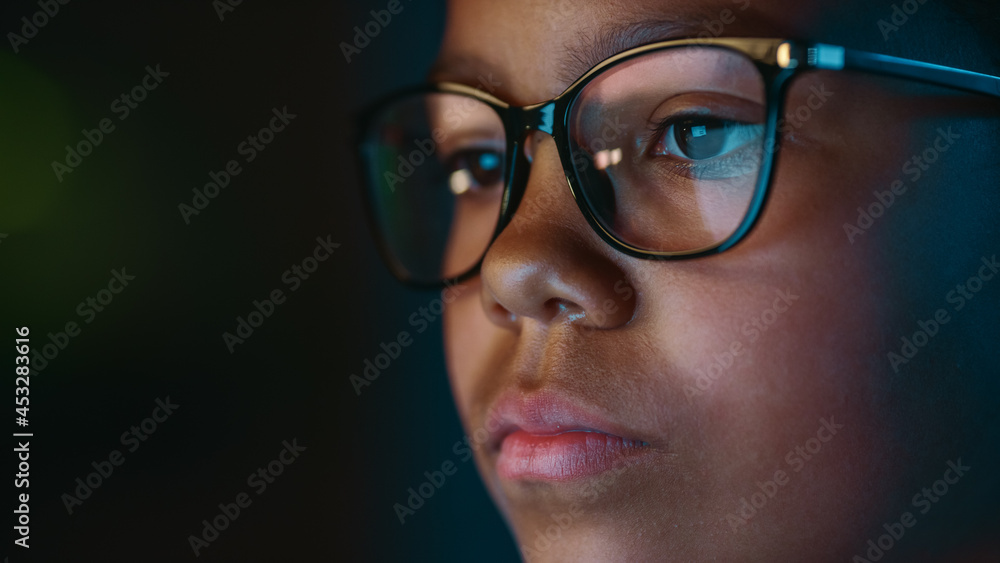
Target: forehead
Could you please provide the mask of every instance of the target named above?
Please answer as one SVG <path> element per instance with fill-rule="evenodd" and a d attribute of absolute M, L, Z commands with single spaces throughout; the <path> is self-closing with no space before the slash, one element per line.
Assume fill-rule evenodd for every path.
<path fill-rule="evenodd" d="M 602 0 L 453 0 L 448 5 L 447 26 L 443 45 L 431 75 L 433 81 L 453 81 L 489 88 L 493 94 L 513 104 L 524 105 L 555 97 L 588 69 L 606 58 L 635 46 L 666 39 L 728 36 L 801 38 L 805 36 L 824 2 L 806 2 L 782 0 L 641 0 L 626 2 L 610 2 Z"/>

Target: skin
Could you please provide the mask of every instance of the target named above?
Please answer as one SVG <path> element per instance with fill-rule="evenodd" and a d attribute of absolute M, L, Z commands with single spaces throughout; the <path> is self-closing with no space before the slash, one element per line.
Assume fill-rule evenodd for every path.
<path fill-rule="evenodd" d="M 944 299 L 949 289 L 967 279 L 1000 245 L 978 234 L 997 222 L 986 211 L 990 195 L 970 204 L 930 188 L 996 185 L 996 178 L 970 173 L 989 157 L 974 122 L 924 120 L 946 114 L 947 103 L 928 104 L 878 80 L 829 71 L 800 78 L 787 99 L 788 114 L 809 103 L 810 88 L 822 86 L 834 94 L 787 134 L 770 200 L 760 223 L 740 245 L 716 257 L 660 263 L 626 256 L 602 241 L 586 222 L 571 195 L 551 137 L 535 135 L 527 190 L 512 224 L 491 244 L 480 272 L 444 311 L 446 354 L 455 401 L 468 435 L 485 427 L 499 394 L 552 392 L 648 441 L 651 454 L 600 476 L 561 482 L 502 479 L 496 472 L 497 450 L 481 443 L 475 449 L 476 466 L 526 558 L 534 561 L 851 560 L 909 510 L 918 521 L 882 560 L 975 560 L 1000 548 L 986 539 L 997 518 L 983 508 L 998 500 L 990 475 L 997 473 L 994 363 L 983 350 L 995 349 L 999 283 L 989 284 L 959 312 Z M 559 5 L 531 0 L 459 0 L 449 4 L 447 31 L 433 78 L 478 85 L 481 75 L 493 74 L 497 97 L 518 106 L 550 99 L 569 87 L 564 55 L 584 49 L 592 30 L 642 18 L 686 16 L 701 22 L 729 7 L 738 15 L 723 35 L 808 37 L 854 45 L 841 20 L 820 15 L 848 8 L 761 0 L 741 11 L 742 2 L 578 2 L 557 17 Z M 949 122 L 963 137 L 916 183 L 870 229 L 850 243 L 843 227 L 902 175 L 902 163 L 934 143 L 937 127 Z M 950 321 L 914 359 L 894 371 L 887 357 L 940 307 L 950 312 Z M 925 516 L 912 503 L 913 496 L 943 476 L 949 459 L 973 467 Z M 737 521 L 742 505 L 781 469 L 788 479 L 749 520 Z M 697 376 L 736 344 L 740 351 L 707 389 L 698 388 Z M 809 458 L 794 451 L 816 437 L 824 419 L 843 426 Z M 555 522 L 553 515 L 571 514 L 554 542 L 538 540 Z M 795 296 L 785 310 L 772 316 L 779 290 Z"/>

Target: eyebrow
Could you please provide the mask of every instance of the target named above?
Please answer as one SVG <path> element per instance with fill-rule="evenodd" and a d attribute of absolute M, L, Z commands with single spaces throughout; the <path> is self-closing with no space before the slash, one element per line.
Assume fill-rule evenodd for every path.
<path fill-rule="evenodd" d="M 752 7 L 743 11 L 736 3 L 728 9 L 735 18 L 732 23 L 724 26 L 720 35 L 709 29 L 710 22 L 717 22 L 725 9 L 718 6 L 701 6 L 673 16 L 661 14 L 639 18 L 627 23 L 608 22 L 591 30 L 583 30 L 581 39 L 570 46 L 565 46 L 558 55 L 557 79 L 568 86 L 596 65 L 617 54 L 645 44 L 672 39 L 725 36 L 736 30 L 753 31 L 749 36 L 758 35 L 772 26 L 762 25 L 759 16 Z M 489 77 L 498 76 L 501 84 L 508 82 L 503 72 L 494 64 L 480 57 L 464 53 L 457 53 L 438 58 L 428 75 L 431 81 L 447 80 L 464 83 L 474 87 L 488 87 L 492 84 Z M 491 92 L 503 98 L 502 92 Z"/>
<path fill-rule="evenodd" d="M 697 23 L 704 18 L 688 16 L 678 18 L 658 18 L 635 21 L 625 25 L 617 24 L 605 24 L 595 30 L 585 34 L 579 43 L 571 47 L 565 47 L 559 60 L 557 77 L 564 83 L 571 84 L 593 67 L 613 56 L 633 48 L 658 41 L 691 37 L 696 37 L 699 31 L 704 31 L 704 24 Z"/>

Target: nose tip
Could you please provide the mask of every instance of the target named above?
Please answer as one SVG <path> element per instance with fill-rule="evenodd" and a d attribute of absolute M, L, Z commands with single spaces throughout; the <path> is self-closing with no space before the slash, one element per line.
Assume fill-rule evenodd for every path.
<path fill-rule="evenodd" d="M 606 275 L 611 271 L 602 272 L 591 268 L 560 265 L 564 267 L 534 267 L 527 263 L 502 265 L 491 262 L 484 273 L 489 282 L 482 295 L 483 308 L 490 320 L 497 325 L 513 328 L 528 318 L 544 325 L 568 323 L 581 327 L 596 329 L 612 329 L 629 324 L 635 312 L 634 291 L 623 279 L 616 280 Z"/>

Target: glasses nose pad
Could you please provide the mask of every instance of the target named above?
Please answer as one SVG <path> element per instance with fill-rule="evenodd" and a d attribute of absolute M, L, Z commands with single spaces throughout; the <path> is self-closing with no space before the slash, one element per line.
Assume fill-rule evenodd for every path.
<path fill-rule="evenodd" d="M 544 139 L 547 134 L 541 131 L 535 130 L 530 132 L 525 140 L 524 154 L 528 163 L 533 163 L 534 152 Z"/>
<path fill-rule="evenodd" d="M 548 132 L 526 128 L 520 142 L 514 144 L 512 152 L 513 160 L 511 169 L 512 173 L 508 181 L 507 200 L 503 207 L 498 227 L 497 234 L 505 228 L 513 219 L 515 213 L 519 207 L 526 190 L 531 170 L 535 152 L 547 136 L 551 136 Z"/>

